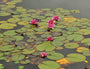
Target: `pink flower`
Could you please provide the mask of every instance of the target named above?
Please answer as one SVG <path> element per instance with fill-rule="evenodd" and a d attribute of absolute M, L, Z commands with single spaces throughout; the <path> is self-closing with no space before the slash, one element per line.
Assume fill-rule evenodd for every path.
<path fill-rule="evenodd" d="M 38 21 L 34 19 L 29 22 L 32 24 L 37 24 L 38 22 Z"/>
<path fill-rule="evenodd" d="M 48 23 L 48 27 L 50 28 L 54 28 L 55 27 L 54 23 L 56 22 L 52 20 L 49 20 Z"/>
<path fill-rule="evenodd" d="M 47 41 L 52 41 L 54 39 L 51 37 L 49 37 L 48 36 Z"/>
<path fill-rule="evenodd" d="M 59 16 L 53 16 L 52 19 L 53 20 L 59 21 L 60 17 L 59 19 Z"/>
<path fill-rule="evenodd" d="M 53 29 L 55 26 L 54 24 L 48 24 L 48 27 Z"/>
<path fill-rule="evenodd" d="M 48 24 L 54 24 L 56 22 L 52 20 L 50 20 L 49 19 Z"/>
<path fill-rule="evenodd" d="M 43 52 L 40 54 L 41 59 L 42 58 L 43 58 L 47 56 L 47 53 Z"/>

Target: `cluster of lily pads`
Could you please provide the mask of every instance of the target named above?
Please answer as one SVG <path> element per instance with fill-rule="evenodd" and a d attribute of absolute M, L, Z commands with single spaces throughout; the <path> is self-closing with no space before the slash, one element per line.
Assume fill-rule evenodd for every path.
<path fill-rule="evenodd" d="M 2 19 L 0 22 L 0 60 L 5 60 L 6 62 L 10 62 L 14 61 L 17 65 L 17 63 L 24 64 L 32 63 L 33 64 L 37 64 L 40 69 L 56 69 L 60 68 L 62 64 L 69 63 L 79 62 L 83 62 L 86 60 L 87 56 L 90 56 L 90 38 L 87 38 L 87 36 L 90 36 L 90 20 L 89 20 L 86 18 L 84 18 L 78 19 L 71 15 L 71 14 L 76 13 L 80 13 L 79 10 L 66 10 L 62 8 L 58 8 L 53 10 L 48 8 L 39 10 L 31 9 L 26 9 L 22 7 L 18 6 L 20 7 L 15 6 L 15 4 L 21 2 L 21 0 L 11 0 L 13 1 L 9 2 L 0 5 L 0 17 L 2 17 Z M 73 49 L 76 52 L 69 53 L 66 55 L 65 55 L 61 53 L 60 52 L 66 48 L 67 52 Z M 3 17 L 8 17 L 5 21 L 3 18 Z M 19 67 L 19 68 L 23 69 L 24 68 L 23 66 Z M 45 58 L 41 58 L 41 57 L 45 57 Z M 48 59 L 45 59 L 46 57 Z M 65 59 L 64 60 L 64 61 L 61 60 Z M 61 51 L 59 52 L 56 51 Z M 32 25 L 33 24 L 35 25 Z M 69 62 L 66 62 L 67 61 Z"/>

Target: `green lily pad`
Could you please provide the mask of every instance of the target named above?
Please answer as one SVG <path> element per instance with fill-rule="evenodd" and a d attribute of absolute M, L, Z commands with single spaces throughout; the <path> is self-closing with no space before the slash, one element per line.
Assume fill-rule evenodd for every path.
<path fill-rule="evenodd" d="M 26 60 L 24 61 L 20 61 L 21 64 L 26 64 L 30 63 L 30 60 Z"/>
<path fill-rule="evenodd" d="M 23 66 L 19 66 L 19 69 L 23 69 L 25 67 Z"/>
<path fill-rule="evenodd" d="M 3 34 L 0 33 L 0 37 L 3 37 Z"/>
<path fill-rule="evenodd" d="M 4 37 L 3 41 L 8 42 L 10 42 L 16 39 L 9 37 Z"/>
<path fill-rule="evenodd" d="M 83 40 L 82 39 L 81 43 L 86 43 L 84 44 L 90 45 L 90 38 L 87 38 Z"/>
<path fill-rule="evenodd" d="M 8 19 L 8 22 L 15 23 L 20 21 L 20 19 L 15 17 L 16 18 L 12 18 Z"/>
<path fill-rule="evenodd" d="M 21 50 L 25 48 L 25 46 L 17 46 L 17 49 Z"/>
<path fill-rule="evenodd" d="M 70 31 L 78 31 L 80 29 L 77 27 L 68 27 L 67 30 Z"/>
<path fill-rule="evenodd" d="M 51 43 L 50 41 L 47 41 L 37 46 L 36 49 L 40 51 L 45 51 L 43 50 L 47 51 L 51 51 L 55 49 L 55 48 Z"/>
<path fill-rule="evenodd" d="M 8 23 L 3 23 L 0 25 L 0 29 L 12 29 L 16 26 L 18 25 L 14 24 Z"/>
<path fill-rule="evenodd" d="M 76 53 L 70 53 L 72 54 L 68 54 L 66 58 L 68 60 L 72 62 L 80 62 L 85 61 L 86 57 L 84 55 Z"/>
<path fill-rule="evenodd" d="M 43 62 L 37 66 L 41 69 L 59 69 L 60 67 L 60 66 L 57 62 L 51 61 L 45 61 Z"/>
<path fill-rule="evenodd" d="M 25 55 L 21 54 L 16 54 L 12 56 L 12 60 L 15 61 L 19 61 L 24 59 L 25 57 Z"/>
<path fill-rule="evenodd" d="M 9 36 L 13 36 L 17 34 L 15 31 L 16 30 L 9 30 L 5 32 L 2 34 Z"/>
<path fill-rule="evenodd" d="M 0 52 L 0 57 L 4 56 L 2 55 L 4 54 Z"/>
<path fill-rule="evenodd" d="M 24 49 L 22 53 L 25 54 L 31 54 L 35 52 L 35 49 Z"/>
<path fill-rule="evenodd" d="M 65 46 L 65 48 L 73 49 L 79 47 L 79 44 L 75 43 L 67 43 L 63 45 Z"/>
<path fill-rule="evenodd" d="M 82 35 L 76 34 L 72 34 L 74 35 L 70 35 L 66 38 L 69 40 L 80 41 L 84 38 Z"/>
<path fill-rule="evenodd" d="M 5 12 L 0 12 L 0 16 L 9 16 L 10 14 L 11 13 Z"/>
<path fill-rule="evenodd" d="M 81 29 L 77 32 L 79 32 L 83 34 L 89 35 L 90 34 L 90 30 L 88 29 Z"/>
<path fill-rule="evenodd" d="M 47 57 L 49 59 L 54 60 L 58 60 L 63 58 L 64 56 L 64 55 L 60 53 L 53 52 L 49 54 L 47 53 L 48 54 Z"/>
<path fill-rule="evenodd" d="M 14 46 L 10 45 L 5 45 L 7 46 L 2 46 L 0 47 L 0 51 L 10 51 L 14 50 Z"/>
<path fill-rule="evenodd" d="M 83 55 L 88 56 L 90 56 L 90 51 L 88 49 L 87 51 L 83 51 Z"/>
<path fill-rule="evenodd" d="M 23 40 L 24 37 L 22 36 L 13 36 L 14 40 L 15 38 L 17 42 L 18 41 Z"/>

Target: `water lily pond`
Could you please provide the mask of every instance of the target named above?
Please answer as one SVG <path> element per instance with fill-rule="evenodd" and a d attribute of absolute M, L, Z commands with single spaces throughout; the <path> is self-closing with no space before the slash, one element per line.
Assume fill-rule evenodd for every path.
<path fill-rule="evenodd" d="M 68 10 L 63 8 L 49 9 L 51 8 L 37 9 L 33 9 L 27 8 L 27 9 L 21 6 L 16 5 L 22 2 L 22 0 L 3 0 L 1 1 L 0 2 L 0 69 L 89 69 L 90 67 L 90 62 L 88 61 L 90 58 L 90 20 L 87 18 L 80 18 L 80 19 L 73 16 L 72 14 L 78 14 L 81 12 L 78 10 Z"/>

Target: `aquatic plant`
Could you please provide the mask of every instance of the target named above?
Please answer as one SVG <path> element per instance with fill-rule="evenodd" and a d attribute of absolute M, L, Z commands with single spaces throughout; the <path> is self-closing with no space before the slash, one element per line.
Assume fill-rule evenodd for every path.
<path fill-rule="evenodd" d="M 48 36 L 47 41 L 52 41 L 54 39 L 51 37 L 49 37 Z"/>
<path fill-rule="evenodd" d="M 59 16 L 54 16 L 53 15 L 52 20 L 59 21 L 60 20 Z"/>
<path fill-rule="evenodd" d="M 40 57 L 42 58 L 47 57 L 47 53 L 43 52 L 41 52 Z"/>

